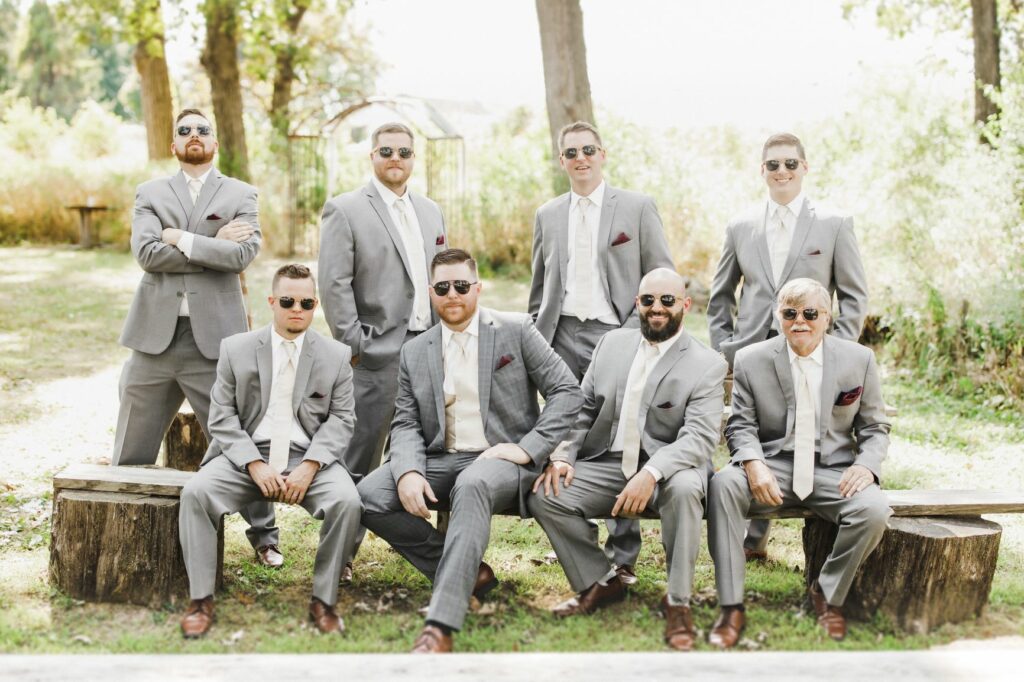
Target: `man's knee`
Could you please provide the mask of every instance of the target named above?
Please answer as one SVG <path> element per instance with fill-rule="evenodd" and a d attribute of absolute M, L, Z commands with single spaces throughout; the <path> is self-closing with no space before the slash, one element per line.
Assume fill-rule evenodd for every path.
<path fill-rule="evenodd" d="M 679 502 L 702 502 L 705 495 L 705 489 L 704 482 L 700 475 L 694 470 L 682 470 L 661 483 L 661 493 L 668 500 Z"/>
<path fill-rule="evenodd" d="M 745 473 L 739 466 L 728 464 L 719 471 L 714 474 L 709 483 L 709 497 L 723 499 L 736 496 L 741 496 L 749 494 L 749 487 Z"/>

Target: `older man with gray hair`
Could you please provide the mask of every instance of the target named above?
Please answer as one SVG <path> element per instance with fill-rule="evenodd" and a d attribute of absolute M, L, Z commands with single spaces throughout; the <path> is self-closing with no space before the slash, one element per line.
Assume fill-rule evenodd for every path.
<path fill-rule="evenodd" d="M 743 544 L 745 521 L 748 514 L 802 506 L 839 526 L 835 543 L 818 576 L 807 589 L 819 623 L 832 639 L 844 639 L 847 630 L 842 608 L 856 571 L 879 542 L 892 512 L 880 487 L 881 465 L 888 449 L 890 425 L 886 418 L 876 362 L 871 349 L 825 334 L 831 322 L 831 298 L 827 289 L 815 280 L 802 278 L 790 281 L 779 292 L 776 313 L 783 335 L 746 347 L 735 357 L 731 415 L 725 433 L 732 460 L 711 481 L 709 493 L 708 532 L 721 611 L 708 640 L 723 649 L 736 645 L 745 624 L 743 594 L 745 571 Z"/>

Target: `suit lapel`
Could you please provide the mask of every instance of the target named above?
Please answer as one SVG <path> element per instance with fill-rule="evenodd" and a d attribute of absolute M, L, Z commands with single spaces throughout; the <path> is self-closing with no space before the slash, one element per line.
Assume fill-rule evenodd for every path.
<path fill-rule="evenodd" d="M 809 200 L 805 199 L 802 209 L 799 215 L 785 266 L 784 266 L 781 278 L 782 282 L 787 282 L 796 263 L 803 249 L 803 246 L 807 238 L 814 221 L 814 213 Z M 776 288 L 781 287 L 781 284 L 776 283 Z"/>
<path fill-rule="evenodd" d="M 210 204 L 223 183 L 223 177 L 217 169 L 212 169 L 205 182 L 197 199 L 194 209 L 189 216 L 188 231 L 195 232 L 199 224 L 205 215 Z"/>
<path fill-rule="evenodd" d="M 443 385 L 444 381 L 443 364 L 443 354 L 441 326 L 439 323 L 424 333 L 428 334 L 427 364 L 431 382 L 431 393 L 434 399 L 441 441 L 443 444 L 445 439 L 445 401 Z"/>
<path fill-rule="evenodd" d="M 831 410 L 836 394 L 836 365 L 838 360 L 833 345 L 826 334 L 822 341 L 823 347 L 822 363 L 823 363 L 820 399 L 819 432 L 819 443 L 824 442 L 824 436 L 830 424 Z"/>
<path fill-rule="evenodd" d="M 187 185 L 187 181 L 185 176 L 184 171 L 180 171 L 170 179 L 170 184 L 174 193 L 181 205 L 183 214 L 186 216 L 186 225 L 188 224 L 193 210 L 193 205 Z"/>
<path fill-rule="evenodd" d="M 649 376 L 642 395 L 641 406 L 641 415 L 645 418 L 647 412 L 653 399 L 654 394 L 658 386 L 666 375 L 684 354 L 690 343 L 690 337 L 684 329 L 672 349 L 662 356 Z M 643 432 L 643 419 L 641 419 L 640 431 Z"/>
<path fill-rule="evenodd" d="M 567 268 L 569 257 L 569 249 L 568 242 L 570 194 L 565 194 L 563 200 L 556 205 L 553 219 L 556 229 L 555 229 L 559 263 L 559 273 L 561 284 L 561 291 L 564 292 L 567 278 Z"/>
<path fill-rule="evenodd" d="M 390 213 L 386 204 L 371 181 L 365 188 L 365 193 L 368 198 L 370 205 L 377 214 L 394 244 L 400 256 L 410 281 L 414 281 L 409 260 L 407 255 L 400 235 L 397 228 L 391 219 Z"/>
<path fill-rule="evenodd" d="M 774 281 L 773 270 L 771 263 L 769 248 L 767 241 L 767 233 L 766 229 L 768 217 L 768 205 L 766 201 L 763 213 L 759 222 L 755 217 L 753 228 L 753 240 L 757 247 L 763 269 L 768 282 L 770 282 L 773 289 L 777 287 L 777 283 Z"/>
<path fill-rule="evenodd" d="M 788 437 L 793 425 L 791 418 L 795 418 L 796 402 L 787 346 L 784 336 L 775 337 L 781 341 L 776 344 L 776 353 L 774 361 L 775 368 L 779 383 L 787 405 L 787 417 L 786 433 Z"/>
<path fill-rule="evenodd" d="M 303 349 L 298 360 L 292 398 L 292 413 L 297 413 L 298 408 L 303 398 L 306 394 L 306 389 L 311 372 L 311 368 L 314 361 L 315 348 L 314 347 L 316 341 L 315 334 L 311 331 L 306 334 L 303 345 Z"/>
<path fill-rule="evenodd" d="M 480 310 L 480 338 L 477 344 L 477 354 L 480 364 L 480 372 L 477 382 L 480 399 L 480 421 L 484 426 L 484 433 L 487 433 L 487 415 L 491 405 L 491 381 L 494 377 L 494 322 L 485 310 Z"/>
<path fill-rule="evenodd" d="M 257 343 L 257 364 L 260 382 L 261 402 L 260 412 L 256 424 L 264 417 L 268 410 L 273 377 L 273 362 L 270 326 L 266 326 L 260 333 Z"/>
<path fill-rule="evenodd" d="M 599 262 L 599 275 L 601 279 L 603 290 L 608 300 L 612 300 L 609 289 L 609 284 L 607 276 L 609 252 L 611 248 L 612 234 L 612 225 L 617 199 L 616 190 L 606 184 L 604 200 L 602 206 L 597 243 Z"/>

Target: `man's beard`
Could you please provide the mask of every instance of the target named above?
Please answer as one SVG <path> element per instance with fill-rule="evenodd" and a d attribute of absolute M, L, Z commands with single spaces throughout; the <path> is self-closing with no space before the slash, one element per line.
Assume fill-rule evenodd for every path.
<path fill-rule="evenodd" d="M 658 343 L 666 340 L 674 336 L 680 329 L 684 315 L 684 311 L 680 311 L 678 314 L 670 315 L 664 326 L 661 330 L 657 330 L 653 329 L 648 321 L 647 315 L 640 315 L 640 327 L 644 338 L 653 343 Z"/>
<path fill-rule="evenodd" d="M 175 148 L 175 154 L 180 162 L 192 165 L 202 165 L 212 162 L 215 152 L 211 149 L 208 153 L 204 147 L 198 147 L 186 146 L 185 150 L 181 151 Z"/>

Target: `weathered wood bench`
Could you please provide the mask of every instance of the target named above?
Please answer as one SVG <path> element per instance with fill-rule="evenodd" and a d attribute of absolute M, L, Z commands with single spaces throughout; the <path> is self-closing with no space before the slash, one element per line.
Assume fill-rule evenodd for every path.
<path fill-rule="evenodd" d="M 55 475 L 49 569 L 50 583 L 72 598 L 93 602 L 130 603 L 155 607 L 177 603 L 188 598 L 188 580 L 179 541 L 178 514 L 181 489 L 193 474 L 172 469 L 155 467 L 76 464 Z M 223 557 L 223 530 L 221 526 L 218 538 L 218 589 L 221 585 Z"/>

